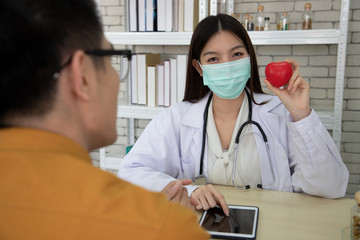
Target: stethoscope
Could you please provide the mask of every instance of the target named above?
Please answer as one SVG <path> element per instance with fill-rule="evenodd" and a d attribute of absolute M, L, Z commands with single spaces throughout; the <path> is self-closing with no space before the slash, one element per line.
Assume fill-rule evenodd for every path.
<path fill-rule="evenodd" d="M 232 182 L 235 187 L 239 189 L 249 189 L 250 185 L 241 186 L 237 186 L 235 183 L 235 175 L 237 160 L 238 147 L 239 143 L 240 136 L 245 126 L 252 124 L 256 126 L 260 132 L 265 143 L 268 154 L 269 152 L 269 146 L 267 136 L 258 122 L 252 120 L 252 107 L 250 95 L 246 89 L 245 87 L 245 92 L 247 96 L 249 104 L 249 107 L 248 120 L 241 125 L 235 139 L 235 155 L 233 172 L 232 177 Z M 206 138 L 207 122 L 209 107 L 212 97 L 212 92 L 211 92 L 209 97 L 205 108 L 203 117 L 204 121 L 203 125 L 203 129 L 202 144 L 200 160 L 200 168 L 199 173 L 201 177 L 203 173 L 204 157 L 204 155 Z M 269 161 L 273 178 L 273 182 L 268 186 L 264 186 L 261 184 L 257 184 L 257 188 L 268 189 L 272 187 L 276 182 L 276 181 L 273 168 L 271 161 Z"/>

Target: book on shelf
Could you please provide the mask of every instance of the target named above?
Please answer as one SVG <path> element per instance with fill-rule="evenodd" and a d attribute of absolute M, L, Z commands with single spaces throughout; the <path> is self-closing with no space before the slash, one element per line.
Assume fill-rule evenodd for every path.
<path fill-rule="evenodd" d="M 182 101 L 184 97 L 186 80 L 187 64 L 187 55 L 177 55 L 176 61 L 177 65 L 177 102 L 181 102 Z"/>
<path fill-rule="evenodd" d="M 178 0 L 178 32 L 183 32 L 184 30 L 184 0 Z"/>
<path fill-rule="evenodd" d="M 198 20 L 199 22 L 204 19 L 204 18 L 208 16 L 208 0 L 199 0 L 199 20 Z"/>
<path fill-rule="evenodd" d="M 179 31 L 179 0 L 172 0 L 172 21 L 173 25 L 172 27 L 172 31 L 177 32 Z"/>
<path fill-rule="evenodd" d="M 227 0 L 226 7 L 226 14 L 230 15 L 234 13 L 234 0 Z"/>
<path fill-rule="evenodd" d="M 145 30 L 148 31 L 154 31 L 154 21 L 156 13 L 156 0 L 146 0 L 145 5 L 146 12 L 145 17 L 146 26 Z"/>
<path fill-rule="evenodd" d="M 141 53 L 133 55 L 130 67 L 129 80 L 130 78 L 131 98 L 131 104 L 144 105 L 153 107 L 158 106 L 169 106 L 182 101 L 184 96 L 188 55 L 178 55 L 172 58 L 160 61 L 160 54 L 146 53 L 148 54 Z"/>
<path fill-rule="evenodd" d="M 212 16 L 216 16 L 218 11 L 217 10 L 218 6 L 217 5 L 217 0 L 209 0 L 209 15 Z"/>
<path fill-rule="evenodd" d="M 173 58 L 172 58 L 168 61 L 170 61 L 170 105 L 177 103 L 177 60 Z"/>
<path fill-rule="evenodd" d="M 156 85 L 157 83 L 156 89 L 157 89 L 156 93 L 157 105 L 160 106 L 164 106 L 164 65 L 162 64 L 157 64 L 156 67 Z"/>
<path fill-rule="evenodd" d="M 170 62 L 169 60 L 165 60 L 163 64 L 164 64 L 164 106 L 170 106 Z"/>
<path fill-rule="evenodd" d="M 155 65 L 160 63 L 160 54 L 147 53 L 145 54 L 137 54 L 137 64 L 136 62 L 137 68 L 137 104 L 146 105 L 147 103 L 147 78 L 146 74 L 147 66 L 151 65 Z"/>
<path fill-rule="evenodd" d="M 184 32 L 192 32 L 195 28 L 196 26 L 199 22 L 199 0 L 184 0 Z"/>
<path fill-rule="evenodd" d="M 132 56 L 132 60 L 130 66 L 129 77 L 130 81 L 131 97 L 131 103 L 133 104 L 137 104 L 138 100 L 137 99 L 137 63 L 137 58 L 136 54 L 133 54 Z"/>
<path fill-rule="evenodd" d="M 166 6 L 165 23 L 165 31 L 167 32 L 171 32 L 173 27 L 173 5 L 172 0 L 166 0 Z"/>
<path fill-rule="evenodd" d="M 138 19 L 137 21 L 138 16 L 137 1 L 135 0 L 128 0 L 128 14 L 129 30 L 130 32 L 134 32 L 138 31 Z"/>
<path fill-rule="evenodd" d="M 166 1 L 169 1 L 167 0 L 157 0 L 157 31 L 159 31 L 161 32 L 166 30 Z"/>
<path fill-rule="evenodd" d="M 145 16 L 146 16 L 145 0 L 137 0 L 138 4 L 138 31 L 140 32 L 144 32 L 146 28 L 146 20 Z"/>
<path fill-rule="evenodd" d="M 209 15 L 210 15 L 209 11 L 214 11 L 214 7 L 212 3 L 216 4 L 216 0 L 128 0 L 128 6 L 129 32 L 139 31 L 141 32 L 145 31 L 176 32 L 192 32 L 200 21 Z"/>
<path fill-rule="evenodd" d="M 155 107 L 156 105 L 156 66 L 148 66 L 147 69 L 147 105 L 150 107 Z"/>

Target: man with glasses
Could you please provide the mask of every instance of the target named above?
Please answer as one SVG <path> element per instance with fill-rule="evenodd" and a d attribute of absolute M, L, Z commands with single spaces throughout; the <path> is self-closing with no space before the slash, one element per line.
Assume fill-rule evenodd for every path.
<path fill-rule="evenodd" d="M 195 214 L 186 208 L 168 200 L 191 206 L 187 193 L 183 187 L 188 181 L 176 181 L 164 191 L 165 195 L 160 193 L 152 193 L 123 181 L 111 174 L 93 167 L 88 152 L 112 143 L 116 140 L 116 117 L 119 76 L 111 64 L 111 56 L 116 55 L 131 58 L 130 52 L 114 50 L 112 46 L 104 37 L 94 2 L 90 0 L 1 0 L 0 5 L 0 194 L 0 239 L 190 239 L 206 239 L 210 236 L 198 225 Z"/>

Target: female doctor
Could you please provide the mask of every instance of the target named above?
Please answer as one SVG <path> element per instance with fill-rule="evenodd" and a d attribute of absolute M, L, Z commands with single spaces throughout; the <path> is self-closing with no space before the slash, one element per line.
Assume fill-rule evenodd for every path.
<path fill-rule="evenodd" d="M 193 33 L 188 56 L 185 97 L 181 103 L 174 105 L 159 114 L 150 122 L 122 163 L 118 176 L 135 184 L 154 191 L 161 191 L 171 182 L 177 179 L 195 179 L 200 176 L 205 177 L 208 184 L 199 186 L 190 185 L 186 187 L 191 200 L 197 209 L 207 209 L 219 204 L 227 214 L 227 206 L 223 197 L 211 184 L 232 185 L 240 189 L 259 188 L 291 192 L 303 192 L 308 194 L 330 198 L 343 197 L 346 191 L 349 174 L 331 137 L 320 121 L 314 110 L 309 107 L 309 83 L 302 78 L 299 72 L 299 64 L 293 60 L 285 60 L 293 66 L 293 74 L 288 84 L 282 89 L 274 87 L 264 78 L 265 85 L 277 96 L 265 94 L 261 88 L 255 51 L 247 32 L 237 20 L 227 15 L 209 16 L 200 22 Z"/>

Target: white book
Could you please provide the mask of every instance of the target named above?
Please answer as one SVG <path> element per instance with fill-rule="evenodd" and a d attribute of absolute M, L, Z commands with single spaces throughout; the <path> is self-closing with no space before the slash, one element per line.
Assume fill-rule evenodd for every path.
<path fill-rule="evenodd" d="M 173 25 L 172 27 L 172 31 L 177 32 L 179 31 L 179 0 L 172 0 L 172 13 L 173 11 L 172 16 L 172 21 Z"/>
<path fill-rule="evenodd" d="M 184 32 L 192 32 L 195 28 L 199 21 L 199 0 L 184 0 Z"/>
<path fill-rule="evenodd" d="M 164 63 L 164 106 L 170 106 L 170 62 L 169 60 L 165 60 Z"/>
<path fill-rule="evenodd" d="M 184 30 L 184 0 L 178 0 L 178 32 L 183 32 Z"/>
<path fill-rule="evenodd" d="M 166 1 L 169 1 L 167 0 L 157 0 L 157 31 L 165 31 L 166 25 Z"/>
<path fill-rule="evenodd" d="M 134 53 L 134 55 L 132 55 L 132 59 L 130 67 L 130 78 L 131 96 L 131 103 L 133 104 L 137 104 L 137 57 Z"/>
<path fill-rule="evenodd" d="M 188 61 L 187 55 L 177 55 L 177 102 L 181 102 L 183 100 L 185 92 L 186 77 L 187 69 L 187 59 Z"/>
<path fill-rule="evenodd" d="M 154 4 L 153 6 L 154 0 L 146 0 L 146 7 L 145 5 L 146 11 L 146 31 L 154 31 Z"/>
<path fill-rule="evenodd" d="M 172 31 L 173 23 L 173 11 L 172 0 L 166 0 L 166 15 L 165 30 L 166 32 L 170 32 Z"/>
<path fill-rule="evenodd" d="M 129 25 L 129 31 L 134 32 L 136 32 L 138 30 L 137 27 L 138 23 L 137 22 L 137 1 L 132 0 L 128 0 L 128 7 Z"/>
<path fill-rule="evenodd" d="M 194 6 L 193 1 L 195 0 L 184 0 L 184 31 L 187 32 L 192 32 L 193 30 L 193 15 L 194 11 L 193 4 Z"/>
<path fill-rule="evenodd" d="M 146 85 L 146 61 L 145 54 L 138 54 L 137 57 L 137 81 L 138 79 L 137 90 L 138 101 L 137 103 L 142 105 L 146 105 L 147 96 Z"/>
<path fill-rule="evenodd" d="M 138 104 L 145 105 L 147 104 L 147 83 L 146 74 L 147 66 L 151 65 L 155 65 L 159 63 L 160 63 L 160 54 L 157 54 L 147 53 L 145 54 L 137 54 L 137 94 Z"/>
<path fill-rule="evenodd" d="M 146 12 L 145 7 L 145 0 L 138 0 L 138 21 L 139 21 L 138 23 L 139 27 L 138 31 L 142 32 L 145 31 L 146 22 L 145 17 Z"/>
<path fill-rule="evenodd" d="M 199 22 L 205 18 L 207 17 L 208 13 L 208 0 L 199 0 Z"/>
<path fill-rule="evenodd" d="M 156 65 L 156 77 L 157 89 L 156 93 L 157 103 L 158 106 L 164 106 L 164 65 L 160 64 Z"/>
<path fill-rule="evenodd" d="M 177 103 L 177 60 L 175 59 L 170 59 L 170 105 Z"/>
<path fill-rule="evenodd" d="M 208 0 L 210 1 L 209 5 L 210 3 L 209 10 L 209 15 L 216 16 L 217 14 L 217 0 Z"/>
<path fill-rule="evenodd" d="M 148 66 L 147 69 L 147 105 L 150 107 L 155 107 L 156 105 L 156 67 L 154 66 Z"/>

